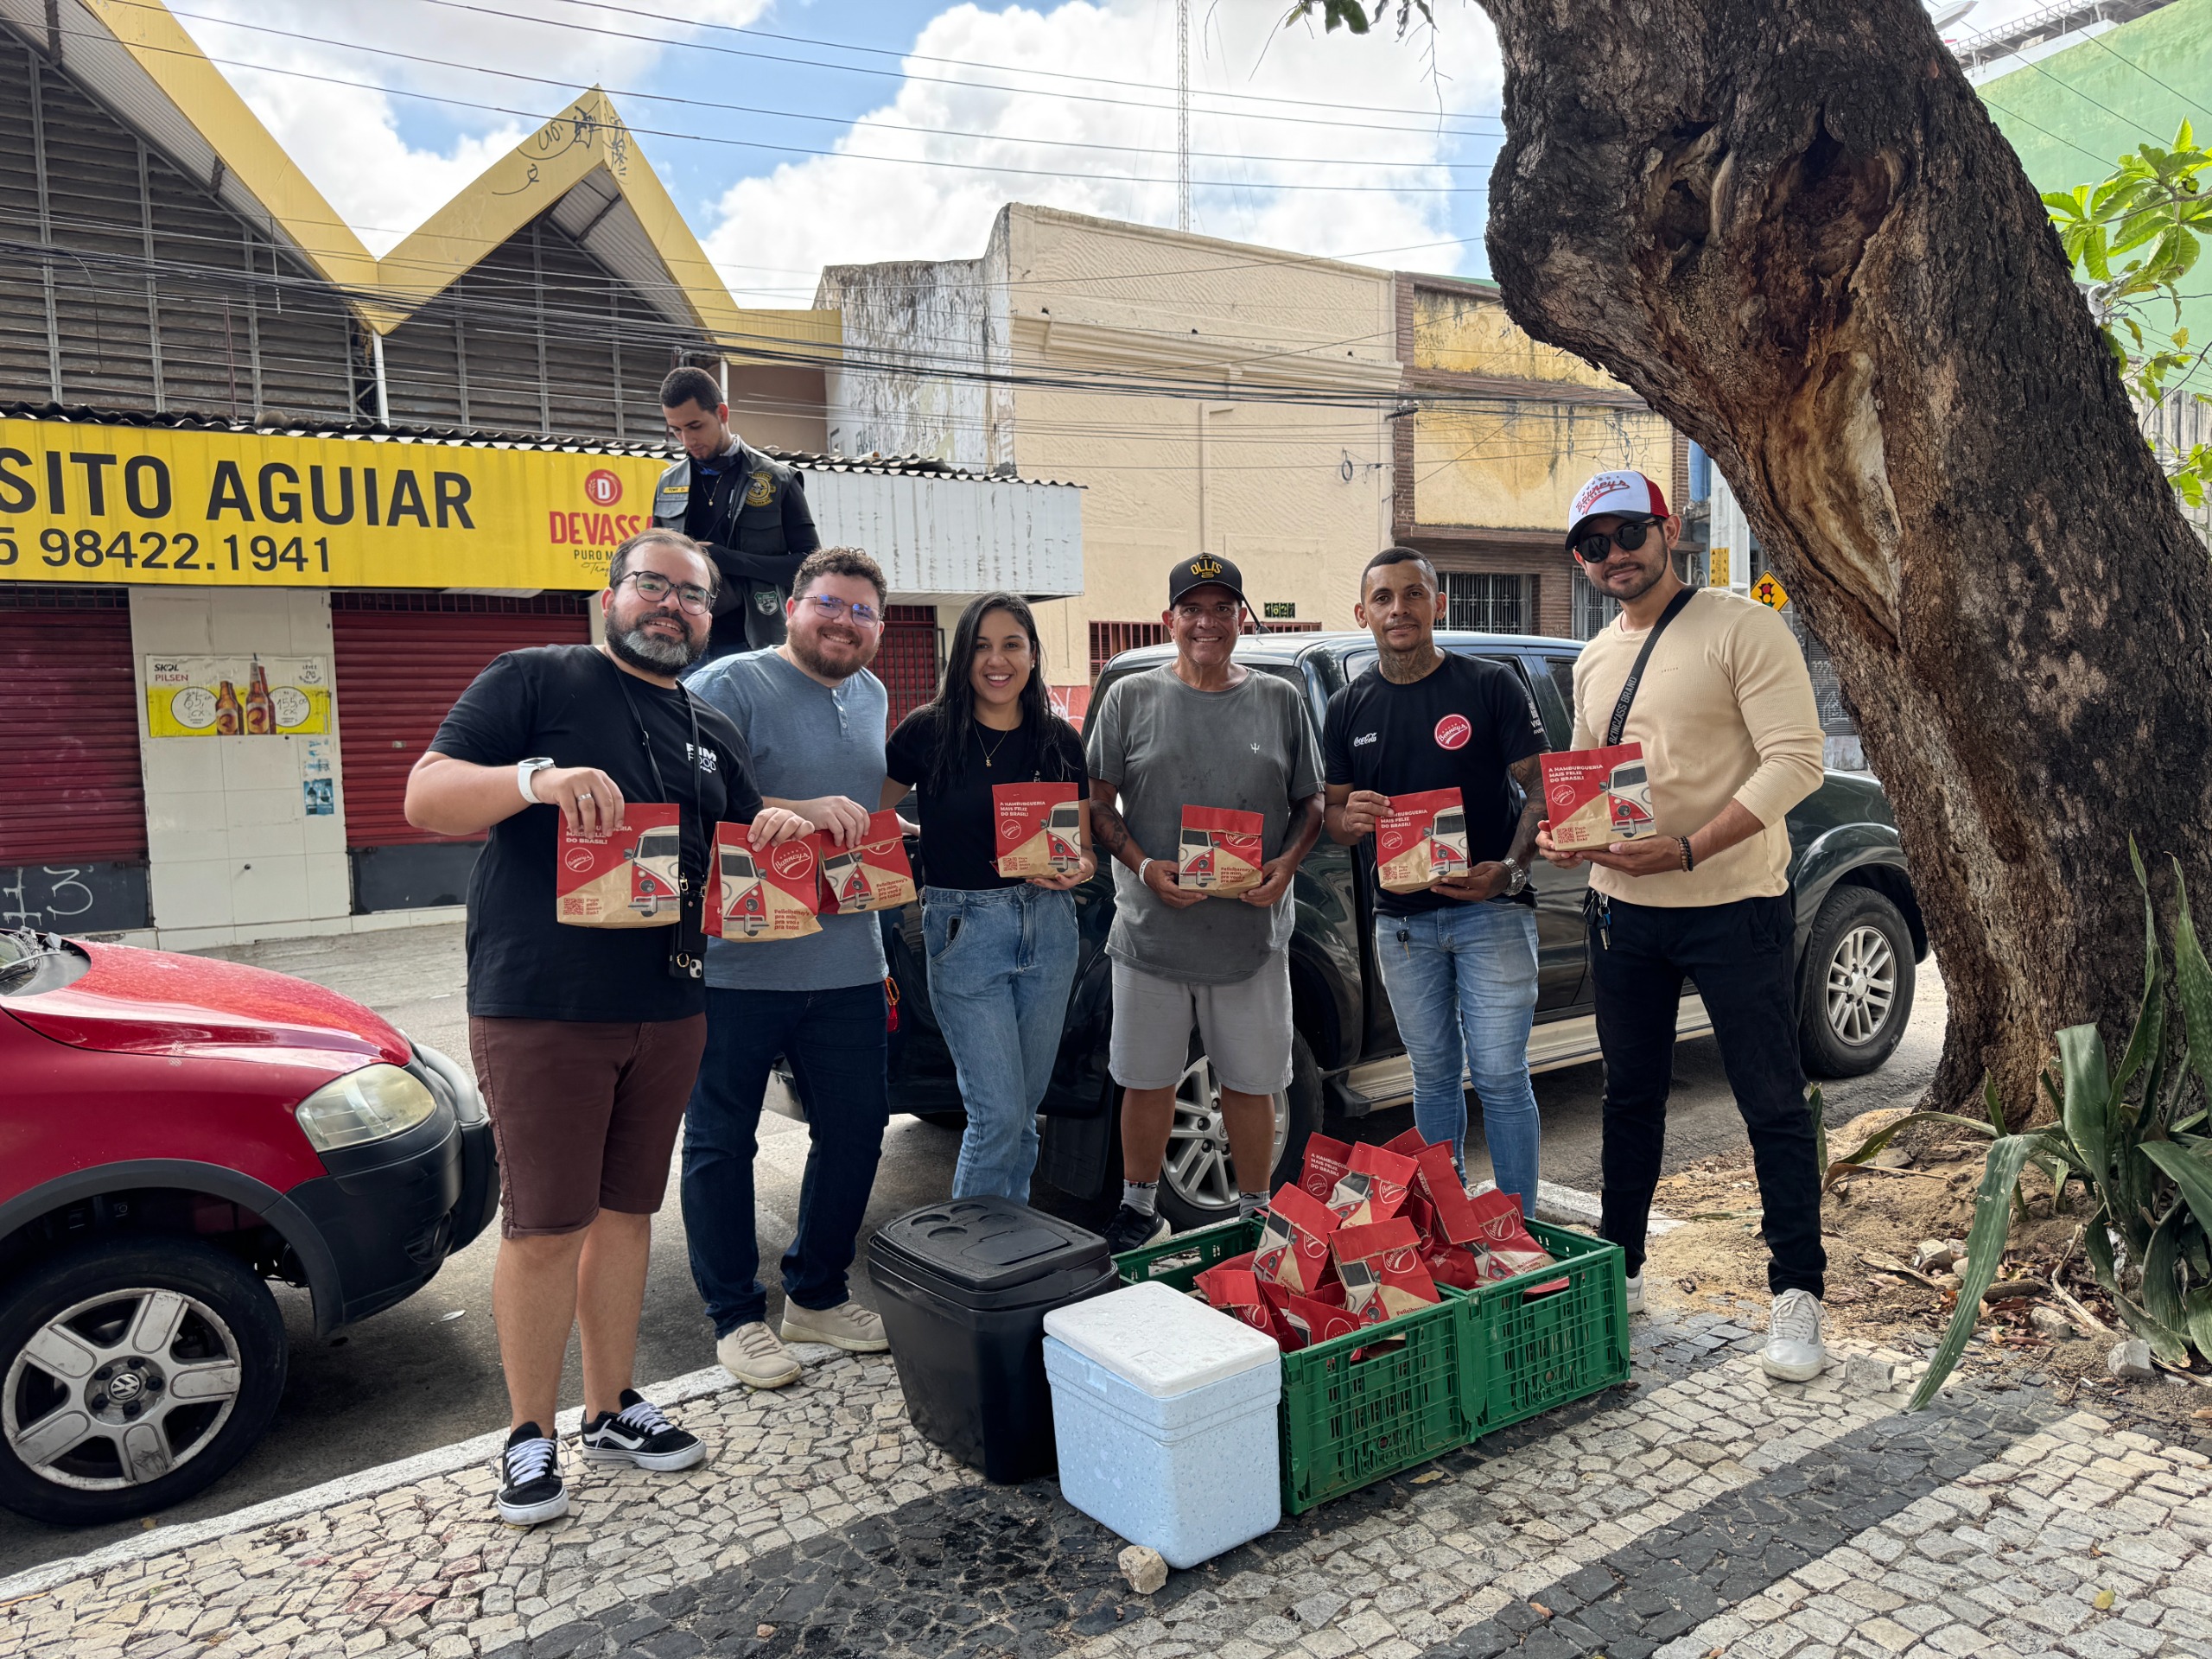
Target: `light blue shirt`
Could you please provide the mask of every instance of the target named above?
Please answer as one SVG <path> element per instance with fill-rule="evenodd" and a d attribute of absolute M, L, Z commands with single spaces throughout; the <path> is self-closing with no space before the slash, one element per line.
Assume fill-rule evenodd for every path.
<path fill-rule="evenodd" d="M 833 690 L 809 677 L 771 648 L 718 658 L 696 671 L 686 682 L 692 691 L 734 721 L 751 747 L 755 780 L 762 795 L 788 800 L 841 794 L 874 811 L 885 781 L 887 695 L 882 683 L 864 669 Z M 828 990 L 880 982 L 887 973 L 879 915 L 872 912 L 847 916 L 823 915 L 820 934 L 773 942 L 709 941 L 705 979 L 711 988 L 761 990 Z"/>

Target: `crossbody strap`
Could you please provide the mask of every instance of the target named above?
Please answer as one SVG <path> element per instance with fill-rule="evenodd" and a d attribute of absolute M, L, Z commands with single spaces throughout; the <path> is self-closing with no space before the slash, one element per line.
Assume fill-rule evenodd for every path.
<path fill-rule="evenodd" d="M 1670 601 L 1648 635 L 1622 687 L 1612 712 L 1605 742 L 1609 748 L 1622 743 L 1624 726 L 1647 665 L 1662 632 L 1694 597 L 1696 589 L 1685 587 Z"/>

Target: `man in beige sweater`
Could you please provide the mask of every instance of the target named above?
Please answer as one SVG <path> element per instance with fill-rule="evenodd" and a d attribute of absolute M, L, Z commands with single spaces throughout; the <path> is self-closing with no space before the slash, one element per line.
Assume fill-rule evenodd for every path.
<path fill-rule="evenodd" d="M 1591 954 L 1599 1039 L 1605 1058 L 1601 1234 L 1625 1251 L 1631 1312 L 1641 1308 L 1647 1220 L 1661 1166 L 1679 999 L 1687 976 L 1704 999 L 1753 1151 L 1775 1300 L 1763 1366 L 1770 1376 L 1804 1381 L 1824 1367 L 1820 1305 L 1825 1269 L 1815 1146 L 1798 1047 L 1786 814 L 1822 781 L 1822 734 L 1804 657 L 1786 623 L 1762 605 L 1721 589 L 1688 590 L 1676 576 L 1671 556 L 1680 531 L 1657 485 L 1637 472 L 1599 474 L 1576 495 L 1567 542 L 1592 587 L 1621 602 L 1623 613 L 1586 646 L 1575 670 L 1573 747 L 1640 742 L 1649 772 L 1654 834 L 1579 854 L 1560 854 L 1544 826 L 1538 849 L 1555 865 L 1590 864 Z M 1661 630 L 1621 719 L 1624 689 L 1655 628 Z"/>

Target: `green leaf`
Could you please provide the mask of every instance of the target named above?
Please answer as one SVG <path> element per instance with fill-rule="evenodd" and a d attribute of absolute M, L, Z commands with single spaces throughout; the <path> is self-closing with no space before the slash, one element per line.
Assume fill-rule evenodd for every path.
<path fill-rule="evenodd" d="M 2001 1100 L 1992 1075 L 1985 1072 L 1983 1094 L 1985 1105 L 1987 1111 L 1993 1136 L 2000 1137 L 2007 1132 Z"/>
<path fill-rule="evenodd" d="M 2212 1162 L 2173 1141 L 2145 1141 L 2139 1151 L 2173 1181 L 2199 1228 L 2212 1233 Z"/>
<path fill-rule="evenodd" d="M 1839 1159 L 1827 1166 L 1826 1179 L 1830 1180 L 1849 1167 L 1859 1165 L 1885 1148 L 1897 1134 L 1911 1124 L 1923 1122 L 1943 1122 L 1987 1135 L 1993 1133 L 1988 1124 L 1957 1115 L 1932 1110 L 1913 1112 L 1872 1133 L 1855 1151 Z"/>
<path fill-rule="evenodd" d="M 2064 1085 L 2061 1116 L 2068 1135 L 2087 1166 L 2092 1180 L 2101 1186 L 2111 1179 L 2109 1152 L 2114 1105 L 2105 1050 L 2096 1026 L 2090 1024 L 2069 1027 L 2056 1034 Z"/>
<path fill-rule="evenodd" d="M 1967 1259 L 1961 1270 L 1957 1304 L 1949 1325 L 1906 1409 L 1922 1409 L 1934 1398 L 1963 1352 L 1979 1316 L 1982 1294 L 1994 1280 L 2010 1231 L 2009 1198 L 2023 1168 L 2046 1137 L 2024 1135 L 2004 1137 L 1994 1143 L 1988 1154 L 1967 1243 Z"/>
<path fill-rule="evenodd" d="M 2184 1298 L 2185 1320 L 2190 1340 L 2200 1354 L 2212 1359 L 2212 1286 L 2199 1286 L 2191 1289 Z"/>
<path fill-rule="evenodd" d="M 2111 1239 L 2111 1223 L 2108 1207 L 2101 1205 L 2084 1225 L 2082 1236 L 2082 1249 L 2100 1286 L 2109 1295 L 2118 1295 L 2116 1266 Z M 2101 1199 L 2106 1197 L 2104 1188 L 2091 1182 L 2091 1192 Z"/>
<path fill-rule="evenodd" d="M 2110 1092 L 2115 1103 L 2121 1098 L 2126 1087 L 2164 1040 L 2165 1002 L 2163 983 L 2164 968 L 2154 908 L 2141 856 L 2131 835 L 2128 849 L 2138 881 L 2143 892 L 2145 938 L 2144 988 L 2135 1023 L 2118 1069 L 2110 1083 Z"/>
<path fill-rule="evenodd" d="M 2181 1365 L 2187 1363 L 2187 1347 L 2182 1338 L 2157 1321 L 2142 1307 L 2121 1294 L 2113 1293 L 2110 1299 L 2125 1324 L 2152 1347 L 2154 1356 L 2170 1364 Z"/>
<path fill-rule="evenodd" d="M 2186 1317 L 2183 1306 L 2181 1269 L 2182 1237 L 2190 1226 L 2186 1206 L 2177 1202 L 2152 1234 L 2142 1263 L 2141 1301 L 2146 1315 L 2170 1335 L 2173 1346 L 2180 1347 L 2185 1343 Z"/>
<path fill-rule="evenodd" d="M 2212 972 L 2194 927 L 2184 876 L 2176 858 L 2177 912 L 2174 927 L 2175 988 L 2182 1014 L 2189 1065 L 2204 1090 L 2208 1102 L 2212 1102 Z"/>

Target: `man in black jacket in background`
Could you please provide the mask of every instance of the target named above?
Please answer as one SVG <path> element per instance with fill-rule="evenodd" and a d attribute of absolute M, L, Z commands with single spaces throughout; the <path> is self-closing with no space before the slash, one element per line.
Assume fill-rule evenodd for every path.
<path fill-rule="evenodd" d="M 705 660 L 737 652 L 774 647 L 785 639 L 784 607 L 798 563 L 820 544 L 798 472 L 744 443 L 728 424 L 729 411 L 716 380 L 702 368 L 686 366 L 672 370 L 661 385 L 659 397 L 668 425 L 687 452 L 664 472 L 655 488 L 652 523 L 657 527 L 679 530 L 702 545 L 719 572 L 718 601 Z"/>

